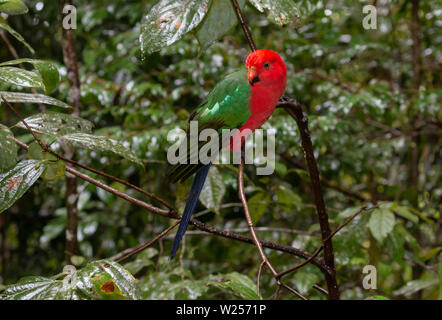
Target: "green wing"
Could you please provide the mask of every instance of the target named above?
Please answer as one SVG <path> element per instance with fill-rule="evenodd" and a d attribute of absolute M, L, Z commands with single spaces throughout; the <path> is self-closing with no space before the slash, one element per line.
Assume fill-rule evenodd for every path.
<path fill-rule="evenodd" d="M 246 69 L 228 75 L 213 89 L 195 112 L 190 117 L 190 121 L 198 121 L 198 131 L 209 128 L 216 130 L 220 133 L 222 129 L 232 129 L 241 127 L 247 121 L 250 116 L 249 104 L 250 92 L 250 87 L 247 78 Z M 181 180 L 181 182 L 185 180 L 194 173 L 204 166 L 204 164 L 190 164 L 189 160 L 196 155 L 201 146 L 208 142 L 201 142 L 196 150 L 190 150 L 189 143 L 186 144 L 187 155 L 185 163 L 181 164 L 177 164 L 170 169 L 168 174 L 174 182 Z M 222 141 L 218 146 L 222 147 L 224 143 Z M 183 143 L 188 142 L 189 138 L 183 141 Z"/>

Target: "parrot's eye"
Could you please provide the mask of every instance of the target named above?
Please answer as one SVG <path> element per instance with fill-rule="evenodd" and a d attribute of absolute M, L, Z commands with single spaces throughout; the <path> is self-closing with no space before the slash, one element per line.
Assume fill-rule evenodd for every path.
<path fill-rule="evenodd" d="M 265 64 L 263 65 L 265 69 L 269 69 L 270 65 L 270 63 L 269 62 L 265 62 L 267 63 L 263 63 Z"/>

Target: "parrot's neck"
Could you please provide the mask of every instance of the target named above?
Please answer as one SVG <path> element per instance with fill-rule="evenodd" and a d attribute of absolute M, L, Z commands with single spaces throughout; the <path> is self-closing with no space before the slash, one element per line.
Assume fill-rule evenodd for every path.
<path fill-rule="evenodd" d="M 273 86 L 262 86 L 256 85 L 251 88 L 250 104 L 249 107 L 251 114 L 250 120 L 252 120 L 250 124 L 252 126 L 247 126 L 253 131 L 259 128 L 270 117 L 274 110 L 278 102 L 284 91 L 285 83 L 282 85 L 276 84 Z"/>
<path fill-rule="evenodd" d="M 263 125 L 272 114 L 277 104 L 285 89 L 285 79 L 284 82 L 280 84 L 276 84 L 273 86 L 263 86 L 255 84 L 255 85 L 251 87 L 251 95 L 249 101 L 249 108 L 251 115 L 247 121 L 233 137 L 230 141 L 230 146 L 231 150 L 238 150 L 245 140 L 247 136 Z"/>

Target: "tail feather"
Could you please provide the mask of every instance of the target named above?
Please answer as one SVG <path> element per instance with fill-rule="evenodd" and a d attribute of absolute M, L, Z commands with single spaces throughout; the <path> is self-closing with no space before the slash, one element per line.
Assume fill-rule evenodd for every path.
<path fill-rule="evenodd" d="M 186 230 L 191 216 L 194 210 L 201 191 L 204 185 L 211 163 L 205 165 L 201 170 L 196 173 L 186 204 L 181 220 L 178 230 L 175 237 L 170 256 L 170 259 L 172 259 L 179 247 L 180 242 Z"/>

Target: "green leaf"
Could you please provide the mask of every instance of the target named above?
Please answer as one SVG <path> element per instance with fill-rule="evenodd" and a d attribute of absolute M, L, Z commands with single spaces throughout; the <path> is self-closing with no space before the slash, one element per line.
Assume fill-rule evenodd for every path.
<path fill-rule="evenodd" d="M 383 241 L 393 229 L 395 223 L 395 219 L 394 214 L 387 209 L 375 209 L 372 213 L 369 221 L 368 226 L 374 238 L 381 244 Z"/>
<path fill-rule="evenodd" d="M 0 21 L 0 29 L 2 29 L 8 32 L 9 33 L 25 46 L 33 55 L 35 53 L 34 49 L 30 46 L 20 34 L 8 25 L 7 24 Z"/>
<path fill-rule="evenodd" d="M 202 48 L 206 48 L 212 43 L 218 40 L 222 36 L 228 32 L 237 22 L 237 17 L 232 5 L 231 1 L 219 0 L 212 0 L 211 3 L 210 8 L 203 21 L 198 27 L 196 32 L 196 36 Z M 241 8 L 243 8 L 245 4 L 245 0 L 239 0 L 238 2 Z"/>
<path fill-rule="evenodd" d="M 249 0 L 249 2 L 255 6 L 260 12 L 268 11 L 268 18 L 273 22 L 281 26 L 292 22 L 301 15 L 298 8 L 293 0 L 277 0 L 279 1 L 271 0 Z"/>
<path fill-rule="evenodd" d="M 439 283 L 439 298 L 437 299 L 442 300 L 442 262 L 440 262 L 439 265 L 438 269 Z"/>
<path fill-rule="evenodd" d="M 2 1 L 0 4 L 0 12 L 3 12 L 9 15 L 15 15 L 24 14 L 28 12 L 28 9 L 26 5 L 20 0 L 5 0 L 7 1 Z"/>
<path fill-rule="evenodd" d="M 137 288 L 135 284 L 135 278 L 119 264 L 113 261 L 107 260 L 101 260 L 90 263 L 85 267 L 81 269 L 77 272 L 78 286 L 79 293 L 89 298 L 114 299 L 125 300 L 129 299 L 136 300 L 141 299 Z"/>
<path fill-rule="evenodd" d="M 46 95 L 42 94 L 35 94 L 16 92 L 12 92 L 0 91 L 0 96 L 3 95 L 8 102 L 15 103 L 41 103 L 69 109 L 73 107 L 61 101 Z M 0 101 L 0 104 L 4 102 Z"/>
<path fill-rule="evenodd" d="M 33 115 L 25 119 L 26 122 L 31 129 L 35 132 L 45 134 L 52 136 L 60 136 L 72 133 L 80 132 L 91 133 L 93 127 L 93 123 L 85 119 L 75 116 L 67 114 L 54 112 L 47 112 Z M 25 125 L 20 121 L 15 125 L 21 128 L 26 129 Z"/>
<path fill-rule="evenodd" d="M 111 299 L 115 300 L 140 299 L 137 287 L 135 285 L 135 280 L 130 273 L 113 261 L 103 260 L 90 263 L 80 270 L 76 270 L 72 265 L 69 272 L 64 279 L 58 280 L 51 278 L 33 276 L 22 278 L 17 284 L 9 285 L 3 293 L 6 300 L 67 300 L 90 299 Z"/>
<path fill-rule="evenodd" d="M 37 276 L 29 276 L 21 279 L 17 284 L 9 285 L 3 293 L 6 300 L 58 300 L 67 298 L 67 293 L 64 289 L 63 282 L 59 280 L 56 280 L 49 278 Z"/>
<path fill-rule="evenodd" d="M 302 200 L 300 196 L 297 194 L 293 192 L 291 188 L 285 185 L 281 184 L 280 186 L 279 184 L 275 192 L 275 193 L 277 197 L 277 202 L 282 206 L 284 210 L 289 211 L 293 209 L 294 208 L 298 210 L 299 210 L 302 204 Z"/>
<path fill-rule="evenodd" d="M 40 146 L 36 141 L 30 144 L 27 155 L 27 159 L 32 160 L 32 159 L 37 160 L 49 160 L 45 162 L 46 166 L 44 171 L 41 176 L 45 180 L 50 181 L 59 179 L 64 177 L 65 173 L 66 165 L 64 161 L 58 159 L 53 155 L 49 153 L 42 150 Z"/>
<path fill-rule="evenodd" d="M 403 260 L 405 249 L 404 251 L 403 241 L 396 229 L 391 232 L 388 235 L 386 244 L 388 249 L 389 253 L 393 259 L 395 261 L 401 265 L 404 265 L 404 260 Z"/>
<path fill-rule="evenodd" d="M 154 248 L 148 248 L 139 254 L 138 254 L 135 260 L 125 264 L 124 267 L 127 270 L 132 274 L 136 275 L 139 271 L 146 267 L 153 265 L 154 265 L 154 263 L 151 258 L 152 258 L 158 254 L 158 250 Z"/>
<path fill-rule="evenodd" d="M 373 296 L 366 299 L 367 300 L 390 300 L 389 298 L 384 296 L 378 295 L 374 296 Z"/>
<path fill-rule="evenodd" d="M 294 282 L 296 286 L 296 287 L 300 293 L 308 294 L 309 290 L 312 289 L 313 285 L 317 283 L 319 280 L 318 276 L 315 274 L 310 272 L 298 271 L 294 276 Z"/>
<path fill-rule="evenodd" d="M 240 274 L 236 272 L 233 272 L 222 276 L 218 281 L 209 281 L 206 285 L 213 285 L 222 289 L 227 289 L 231 290 L 236 294 L 247 300 L 259 300 L 263 298 L 257 294 L 257 288 L 255 282 L 248 277 L 244 275 Z"/>
<path fill-rule="evenodd" d="M 149 276 L 139 281 L 138 287 L 142 293 L 143 299 L 156 300 L 174 299 L 175 300 L 186 300 L 190 299 L 195 300 L 206 292 L 209 288 L 207 285 L 207 279 L 205 278 L 198 280 L 191 278 L 191 273 L 186 269 L 181 267 L 177 267 L 167 272 L 167 266 L 171 266 L 167 257 L 160 257 L 159 264 L 160 271 L 156 272 L 149 272 Z M 163 263 L 165 267 L 161 267 Z"/>
<path fill-rule="evenodd" d="M 35 69 L 39 72 L 43 82 L 45 91 L 46 94 L 50 94 L 56 87 L 59 81 L 59 74 L 58 69 L 54 63 L 48 61 L 32 59 L 24 58 L 22 59 L 13 60 L 2 63 L 0 63 L 0 67 L 13 65 L 25 63 L 29 63 L 33 65 Z"/>
<path fill-rule="evenodd" d="M 429 287 L 437 285 L 439 282 L 437 278 L 432 278 L 434 279 L 420 280 L 414 280 L 409 282 L 405 285 L 399 289 L 394 291 L 393 294 L 396 295 L 401 295 L 408 296 L 413 294 L 414 293 Z"/>
<path fill-rule="evenodd" d="M 143 56 L 159 50 L 163 47 L 168 46 L 172 44 L 181 38 L 187 33 L 197 27 L 203 19 L 209 8 L 209 0 L 162 0 L 154 6 L 144 19 L 142 25 L 140 38 L 141 48 Z"/>
<path fill-rule="evenodd" d="M 13 135 L 9 128 L 1 124 L 0 125 L 0 143 L 1 147 L 0 158 L 0 174 L 12 168 L 17 162 L 17 151 L 18 147 L 9 137 L 13 136 Z"/>
<path fill-rule="evenodd" d="M 37 160 L 23 160 L 17 164 L 14 168 L 7 172 L 0 175 L 0 213 L 6 210 L 26 192 L 35 182 L 40 176 L 45 168 L 45 164 Z"/>
<path fill-rule="evenodd" d="M 420 256 L 424 261 L 425 261 L 429 260 L 437 255 L 441 250 L 442 252 L 442 246 L 440 246 L 431 249 L 427 251 L 422 252 Z"/>
<path fill-rule="evenodd" d="M 413 222 L 414 223 L 418 223 L 419 219 L 419 218 L 410 211 L 407 207 L 403 206 L 399 206 L 395 208 L 394 209 L 393 211 L 400 216 Z"/>
<path fill-rule="evenodd" d="M 97 150 L 107 152 L 111 152 L 139 165 L 144 167 L 143 162 L 139 159 L 127 148 L 117 141 L 103 136 L 98 136 L 85 133 L 73 133 L 59 137 L 64 140 L 69 144 L 75 147 L 86 148 L 92 150 Z"/>
<path fill-rule="evenodd" d="M 221 175 L 216 167 L 212 166 L 208 174 L 208 176 L 204 185 L 199 199 L 203 205 L 207 208 L 212 210 L 218 213 L 222 202 L 222 199 L 225 193 L 226 189 Z"/>
<path fill-rule="evenodd" d="M 250 213 L 252 220 L 253 223 L 256 224 L 266 211 L 269 205 L 271 199 L 270 198 L 270 194 L 268 193 L 263 192 L 259 192 L 254 195 L 247 201 Z"/>
<path fill-rule="evenodd" d="M 12 67 L 0 67 L 0 82 L 2 81 L 9 84 L 25 87 L 37 87 L 44 88 L 44 85 L 40 75 L 34 72 L 18 68 Z"/>
<path fill-rule="evenodd" d="M 347 208 L 339 213 L 338 216 L 339 220 L 348 218 L 353 215 L 361 209 L 361 206 L 357 206 L 359 207 L 351 207 Z"/>

